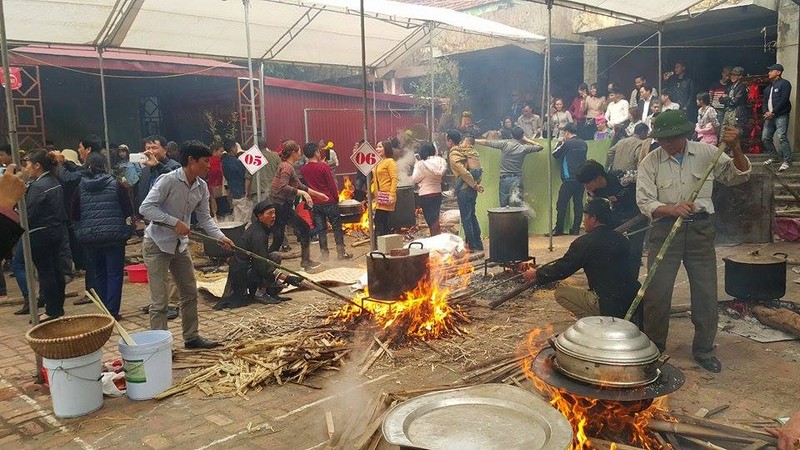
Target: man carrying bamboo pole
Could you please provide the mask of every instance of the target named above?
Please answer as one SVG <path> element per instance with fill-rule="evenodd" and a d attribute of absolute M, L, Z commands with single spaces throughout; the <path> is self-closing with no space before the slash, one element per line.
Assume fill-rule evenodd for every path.
<path fill-rule="evenodd" d="M 683 224 L 676 233 L 644 295 L 644 331 L 663 353 L 665 349 L 669 325 L 669 316 L 674 283 L 681 261 L 686 269 L 690 285 L 692 322 L 696 328 L 692 348 L 693 356 L 704 369 L 716 373 L 721 371 L 722 365 L 715 355 L 714 344 L 718 322 L 716 253 L 714 245 L 715 231 L 711 218 L 714 208 L 711 197 L 714 179 L 726 185 L 736 185 L 748 180 L 751 167 L 749 160 L 743 155 L 737 129 L 725 127 L 722 140 L 732 152 L 732 158 L 723 153 L 715 162 L 717 148 L 708 144 L 690 141 L 686 138 L 695 130 L 683 111 L 671 110 L 662 113 L 654 121 L 650 136 L 658 141 L 659 147 L 645 157 L 639 167 L 637 178 L 637 202 L 641 211 L 652 220 L 648 244 L 648 268 L 652 266 L 676 219 L 682 216 Z M 694 202 L 687 202 L 710 165 L 714 166 L 710 178 L 703 186 Z"/>

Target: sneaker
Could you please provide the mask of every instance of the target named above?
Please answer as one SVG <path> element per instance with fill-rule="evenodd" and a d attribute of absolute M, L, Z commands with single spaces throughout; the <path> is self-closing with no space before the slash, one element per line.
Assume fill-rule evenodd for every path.
<path fill-rule="evenodd" d="M 354 256 L 350 254 L 345 251 L 341 251 L 343 252 L 339 252 L 338 256 L 338 260 L 351 260 L 353 257 Z"/>
<path fill-rule="evenodd" d="M 763 164 L 766 166 L 769 166 L 773 164 L 775 161 L 774 159 L 770 158 L 763 162 Z"/>
<path fill-rule="evenodd" d="M 309 261 L 304 261 L 301 263 L 301 267 L 306 271 L 308 271 L 313 270 L 321 266 L 321 263 L 311 260 L 307 260 Z"/>
<path fill-rule="evenodd" d="M 783 162 L 780 166 L 778 170 L 779 172 L 783 172 L 789 169 L 791 165 L 789 162 Z"/>

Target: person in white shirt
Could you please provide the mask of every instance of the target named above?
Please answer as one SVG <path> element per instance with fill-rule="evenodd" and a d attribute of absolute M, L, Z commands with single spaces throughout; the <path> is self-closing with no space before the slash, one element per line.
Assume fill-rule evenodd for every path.
<path fill-rule="evenodd" d="M 679 110 L 681 105 L 677 103 L 672 101 L 671 96 L 671 92 L 665 88 L 661 95 L 661 111 L 674 110 Z"/>
<path fill-rule="evenodd" d="M 615 90 L 609 91 L 609 98 L 610 102 L 607 107 L 605 114 L 605 117 L 609 126 L 613 127 L 622 123 L 628 120 L 629 110 L 629 104 L 627 100 L 622 99 L 621 94 Z"/>
<path fill-rule="evenodd" d="M 624 129 L 619 128 L 629 119 L 629 105 L 628 101 L 623 99 L 621 94 L 617 90 L 611 89 L 608 96 L 610 101 L 607 107 L 605 115 L 608 125 L 613 131 L 615 136 L 619 133 L 624 133 Z"/>

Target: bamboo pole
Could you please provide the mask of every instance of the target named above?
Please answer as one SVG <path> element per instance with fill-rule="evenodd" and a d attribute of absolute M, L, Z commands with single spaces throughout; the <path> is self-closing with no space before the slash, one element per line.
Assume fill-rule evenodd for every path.
<path fill-rule="evenodd" d="M 129 333 L 122 326 L 110 312 L 106 307 L 94 289 L 89 290 L 91 291 L 85 291 L 85 296 L 91 300 L 103 313 L 111 317 L 113 321 L 115 327 L 122 338 L 128 346 L 135 346 L 137 345 Z"/>
<path fill-rule="evenodd" d="M 626 314 L 624 319 L 630 321 L 633 315 L 643 298 L 647 288 L 652 281 L 660 263 L 663 259 L 677 232 L 683 224 L 683 217 L 678 217 L 656 256 L 656 257 L 648 271 L 645 279 L 637 293 Z M 690 196 L 688 202 L 694 202 L 697 198 L 701 190 L 715 166 L 721 155 L 725 152 L 727 145 L 723 142 L 718 147 L 717 151 L 708 166 L 703 177 L 698 184 Z"/>
<path fill-rule="evenodd" d="M 244 254 L 249 257 L 265 263 L 276 269 L 283 271 L 300 278 L 320 292 L 353 305 L 365 311 L 363 307 L 349 298 L 326 287 L 293 270 L 287 268 L 257 254 L 235 245 L 231 245 L 234 250 Z M 221 241 L 205 234 L 191 230 L 189 236 L 202 240 L 206 240 L 215 242 L 220 245 L 222 245 Z M 151 222 L 154 224 L 174 230 L 176 227 L 160 222 Z"/>

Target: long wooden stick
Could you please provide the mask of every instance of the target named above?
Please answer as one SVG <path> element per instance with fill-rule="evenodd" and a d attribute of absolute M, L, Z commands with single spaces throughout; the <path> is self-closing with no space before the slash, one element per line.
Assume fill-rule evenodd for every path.
<path fill-rule="evenodd" d="M 656 256 L 655 260 L 648 270 L 646 277 L 629 308 L 624 318 L 630 321 L 634 313 L 643 299 L 646 289 L 652 281 L 661 261 L 662 261 L 676 234 L 683 223 L 683 217 L 678 217 Z M 708 166 L 703 177 L 698 183 L 691 195 L 688 201 L 693 202 L 697 199 L 698 195 L 714 168 L 721 155 L 725 152 L 727 146 L 723 141 L 719 146 L 714 156 Z"/>
<path fill-rule="evenodd" d="M 344 301 L 365 311 L 363 307 L 349 298 L 328 288 L 327 287 L 312 280 L 298 272 L 287 268 L 268 259 L 262 256 L 235 245 L 231 245 L 233 249 L 251 258 L 265 263 L 276 269 L 289 273 L 302 279 L 309 284 L 314 286 L 315 290 L 328 295 L 334 298 Z M 219 245 L 223 245 L 220 240 L 196 231 L 190 230 L 190 236 L 200 240 L 212 241 Z M 151 222 L 154 224 L 174 230 L 176 227 L 160 222 Z"/>
<path fill-rule="evenodd" d="M 103 313 L 111 317 L 114 325 L 117 331 L 128 346 L 135 346 L 137 345 L 131 336 L 109 311 L 104 304 L 94 289 L 91 289 L 91 292 L 85 290 L 85 296 L 89 298 Z"/>

